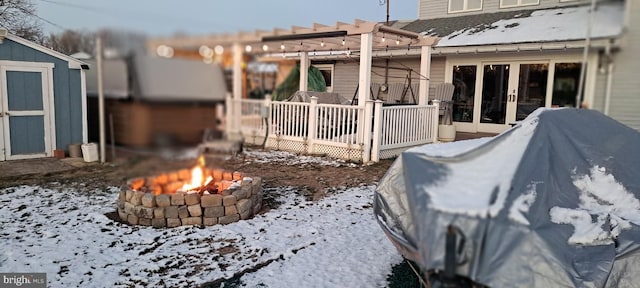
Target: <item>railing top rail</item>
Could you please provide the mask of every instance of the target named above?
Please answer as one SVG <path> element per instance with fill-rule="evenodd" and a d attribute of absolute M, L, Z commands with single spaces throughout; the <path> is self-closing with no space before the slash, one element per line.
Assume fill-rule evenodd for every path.
<path fill-rule="evenodd" d="M 365 109 L 362 107 L 350 105 L 334 104 L 318 104 L 318 107 L 338 108 L 345 109 L 355 109 L 353 110 L 361 109 Z"/>
<path fill-rule="evenodd" d="M 397 106 L 383 106 L 382 109 L 385 110 L 397 110 L 416 109 L 434 108 L 437 106 L 433 105 L 399 105 Z"/>

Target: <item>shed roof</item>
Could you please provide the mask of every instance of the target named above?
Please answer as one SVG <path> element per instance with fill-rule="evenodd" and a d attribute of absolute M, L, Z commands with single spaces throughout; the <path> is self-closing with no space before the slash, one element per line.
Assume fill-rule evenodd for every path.
<path fill-rule="evenodd" d="M 36 43 L 12 34 L 8 34 L 5 38 L 13 41 L 20 44 L 49 55 L 56 58 L 66 61 L 71 69 L 89 69 L 89 65 L 86 63 L 70 56 L 64 54 L 43 46 Z"/>
<path fill-rule="evenodd" d="M 469 15 L 463 16 L 421 20 L 417 20 L 403 27 L 403 29 L 424 35 L 435 36 L 441 38 L 434 47 L 450 47 L 504 44 L 527 43 L 582 40 L 586 38 L 590 6 L 585 5 L 559 8 L 532 10 L 525 10 Z M 624 25 L 624 3 L 622 1 L 599 4 L 595 12 L 591 34 L 591 38 L 612 38 L 622 34 Z"/>

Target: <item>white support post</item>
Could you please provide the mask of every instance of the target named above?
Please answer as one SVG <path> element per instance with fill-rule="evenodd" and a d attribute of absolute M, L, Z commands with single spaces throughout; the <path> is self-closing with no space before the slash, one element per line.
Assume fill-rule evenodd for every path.
<path fill-rule="evenodd" d="M 380 162 L 380 148 L 382 133 L 381 128 L 382 130 L 382 107 L 383 101 L 377 99 L 374 104 L 374 111 L 373 115 L 374 119 L 373 126 L 373 137 L 371 153 L 371 162 Z"/>
<path fill-rule="evenodd" d="M 103 77 L 103 65 L 102 60 L 103 54 L 102 40 L 99 35 L 96 40 L 97 79 L 98 96 L 99 128 L 99 140 L 100 160 L 101 164 L 106 162 L 106 152 L 105 147 L 106 143 L 105 134 L 104 100 Z"/>
<path fill-rule="evenodd" d="M 268 133 L 265 133 L 266 140 L 265 138 L 264 140 L 264 147 L 265 149 L 268 145 L 268 141 L 269 135 L 273 133 L 273 127 L 271 127 L 271 123 L 273 123 L 272 115 L 271 111 L 272 101 L 272 95 L 270 94 L 266 94 L 264 100 L 263 107 L 261 113 L 264 115 L 261 115 L 264 121 L 266 118 L 266 123 L 264 127 Z"/>
<path fill-rule="evenodd" d="M 431 46 L 421 46 L 421 57 L 420 74 L 421 76 L 419 82 L 419 90 L 418 105 L 426 105 L 428 102 L 429 89 L 430 81 L 430 74 L 431 52 Z"/>
<path fill-rule="evenodd" d="M 233 45 L 233 85 L 232 89 L 233 97 L 232 105 L 229 107 L 233 109 L 227 111 L 228 120 L 232 120 L 231 128 L 228 132 L 227 136 L 234 134 L 240 135 L 240 130 L 241 108 L 240 101 L 242 98 L 242 72 L 243 50 L 242 46 L 238 43 Z"/>
<path fill-rule="evenodd" d="M 362 154 L 363 163 L 369 163 L 371 158 L 372 135 L 373 105 L 374 107 L 372 99 L 365 102 L 364 109 L 364 121 L 363 130 L 364 128 L 363 135 L 363 156 Z"/>
<path fill-rule="evenodd" d="M 225 107 L 224 120 L 225 124 L 224 129 L 224 134 L 227 135 L 232 132 L 234 125 L 233 123 L 235 119 L 233 115 L 234 108 L 233 107 L 233 101 L 232 94 L 227 92 L 227 96 L 225 100 Z"/>
<path fill-rule="evenodd" d="M 362 33 L 361 36 L 360 59 L 359 74 L 358 103 L 358 107 L 364 107 L 366 102 L 370 100 L 370 95 L 371 91 L 370 89 L 371 83 L 372 45 L 372 33 Z"/>
<path fill-rule="evenodd" d="M 436 143 L 438 139 L 438 135 L 439 131 L 438 132 L 439 126 L 439 118 L 440 100 L 435 99 L 431 102 L 434 107 L 434 112 L 431 120 L 433 135 L 431 135 L 432 137 L 432 143 Z"/>
<path fill-rule="evenodd" d="M 308 76 L 309 62 L 308 53 L 306 52 L 300 52 L 300 68 L 299 91 L 308 91 Z"/>
<path fill-rule="evenodd" d="M 309 111 L 308 134 L 307 142 L 308 146 L 308 150 L 307 153 L 314 153 L 314 143 L 316 139 L 317 135 L 316 136 L 317 128 L 317 121 L 318 99 L 316 96 L 312 96 L 310 102 Z"/>

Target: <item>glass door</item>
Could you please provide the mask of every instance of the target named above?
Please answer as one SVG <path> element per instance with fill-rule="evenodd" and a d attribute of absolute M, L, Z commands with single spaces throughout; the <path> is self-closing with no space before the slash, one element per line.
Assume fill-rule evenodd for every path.
<path fill-rule="evenodd" d="M 513 73 L 516 69 L 512 69 L 515 65 L 509 64 L 498 63 L 494 64 L 483 64 L 481 97 L 480 110 L 480 117 L 477 131 L 499 133 L 507 129 L 512 121 L 513 107 L 516 99 L 515 92 L 517 85 L 517 77 Z"/>
<path fill-rule="evenodd" d="M 524 120 L 530 114 L 538 108 L 546 106 L 548 74 L 548 63 L 521 63 L 514 62 L 510 63 L 483 64 L 480 116 L 477 131 L 499 133 L 509 128 L 518 121 Z"/>

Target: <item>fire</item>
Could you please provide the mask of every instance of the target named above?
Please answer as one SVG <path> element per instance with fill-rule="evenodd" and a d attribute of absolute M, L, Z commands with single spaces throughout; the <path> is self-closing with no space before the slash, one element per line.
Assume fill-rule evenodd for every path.
<path fill-rule="evenodd" d="M 205 175 L 204 171 L 205 165 L 205 158 L 201 155 L 198 159 L 198 163 L 191 171 L 191 181 L 183 185 L 179 190 L 184 191 L 188 191 L 196 189 L 203 186 L 214 179 L 210 176 L 204 177 Z"/>

